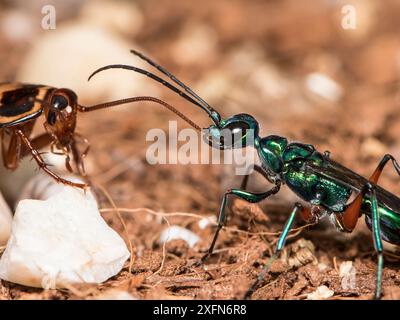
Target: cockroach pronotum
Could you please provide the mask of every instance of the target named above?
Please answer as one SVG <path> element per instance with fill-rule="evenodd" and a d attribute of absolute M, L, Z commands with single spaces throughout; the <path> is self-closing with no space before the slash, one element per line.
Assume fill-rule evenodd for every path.
<path fill-rule="evenodd" d="M 51 170 L 38 150 L 50 145 L 50 151 L 55 154 L 65 155 L 66 159 L 65 164 L 68 171 L 73 172 L 70 155 L 78 173 L 82 176 L 86 176 L 83 160 L 89 151 L 89 141 L 76 132 L 77 117 L 80 112 L 89 112 L 129 103 L 146 101 L 156 103 L 167 108 L 191 124 L 193 123 L 169 104 L 159 99 L 147 96 L 141 96 L 128 98 L 90 106 L 84 106 L 78 103 L 78 97 L 72 90 L 63 88 L 59 89 L 50 86 L 18 83 L 0 83 L 0 133 L 3 161 L 4 165 L 7 169 L 14 170 L 18 167 L 21 158 L 31 154 L 37 163 L 39 168 L 43 170 L 58 182 L 71 186 L 85 189 L 89 185 L 85 183 L 77 183 L 64 179 Z M 35 123 L 43 114 L 45 133 L 33 138 L 30 137 Z M 86 146 L 83 152 L 78 151 L 77 142 L 83 142 Z"/>

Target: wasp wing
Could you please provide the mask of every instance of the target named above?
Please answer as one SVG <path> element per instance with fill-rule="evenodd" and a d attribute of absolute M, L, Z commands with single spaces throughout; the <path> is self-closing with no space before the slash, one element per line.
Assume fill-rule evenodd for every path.
<path fill-rule="evenodd" d="M 358 194 L 369 180 L 365 178 L 344 166 L 328 158 L 324 157 L 322 164 L 318 165 L 311 162 L 306 163 L 306 169 L 318 175 L 330 180 L 334 181 L 334 182 L 349 188 Z M 400 199 L 396 196 L 383 188 L 377 185 L 376 186 L 376 193 L 379 204 L 387 207 L 395 212 L 400 212 Z"/>

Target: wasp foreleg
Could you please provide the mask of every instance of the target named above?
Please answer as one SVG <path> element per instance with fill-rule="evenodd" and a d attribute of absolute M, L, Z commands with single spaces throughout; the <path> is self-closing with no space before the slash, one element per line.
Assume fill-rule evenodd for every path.
<path fill-rule="evenodd" d="M 208 256 L 212 254 L 214 247 L 220 231 L 224 225 L 226 220 L 226 216 L 225 212 L 227 201 L 229 195 L 234 195 L 238 197 L 251 203 L 257 203 L 267 198 L 272 195 L 276 194 L 280 189 L 280 182 L 278 182 L 273 188 L 265 192 L 261 193 L 253 193 L 238 189 L 230 189 L 226 191 L 224 195 L 221 203 L 217 229 L 214 236 L 213 240 L 207 252 L 201 259 L 203 262 Z"/>

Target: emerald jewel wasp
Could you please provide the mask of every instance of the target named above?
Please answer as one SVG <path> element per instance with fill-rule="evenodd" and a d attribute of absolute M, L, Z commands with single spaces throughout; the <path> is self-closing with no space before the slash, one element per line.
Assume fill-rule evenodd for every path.
<path fill-rule="evenodd" d="M 222 150 L 247 147 L 247 130 L 254 131 L 254 147 L 257 151 L 262 166 L 256 166 L 254 170 L 275 186 L 265 192 L 257 193 L 246 191 L 248 175 L 244 179 L 240 189 L 228 189 L 223 196 L 218 219 L 218 226 L 208 251 L 203 257 L 202 262 L 212 253 L 220 231 L 226 220 L 226 204 L 229 196 L 235 196 L 252 203 L 257 203 L 279 192 L 282 184 L 286 184 L 298 197 L 310 204 L 309 208 L 296 202 L 279 238 L 274 253 L 244 297 L 249 298 L 262 282 L 272 263 L 279 255 L 283 248 L 296 216 L 300 215 L 306 222 L 317 223 L 327 215 L 340 232 L 353 232 L 360 216 L 364 214 L 367 225 L 371 231 L 378 262 L 376 280 L 375 298 L 380 299 L 383 267 L 383 251 L 382 240 L 400 246 L 400 199 L 378 185 L 379 178 L 386 164 L 390 161 L 400 176 L 400 165 L 390 153 L 384 156 L 371 176 L 367 179 L 331 159 L 329 152 L 318 152 L 313 145 L 301 143 L 291 143 L 284 137 L 274 135 L 259 137 L 259 125 L 256 119 L 248 114 L 237 114 L 225 119 L 202 98 L 168 71 L 141 53 L 134 50 L 130 51 L 148 63 L 170 79 L 182 89 L 148 71 L 130 65 L 116 64 L 105 66 L 95 71 L 89 78 L 102 71 L 110 69 L 124 69 L 140 73 L 157 81 L 206 112 L 214 124 L 205 130 L 210 144 Z M 222 140 L 222 131 L 227 129 L 236 133 L 240 131 L 241 135 L 233 134 L 233 139 Z M 195 128 L 199 130 L 198 126 L 192 123 Z"/>

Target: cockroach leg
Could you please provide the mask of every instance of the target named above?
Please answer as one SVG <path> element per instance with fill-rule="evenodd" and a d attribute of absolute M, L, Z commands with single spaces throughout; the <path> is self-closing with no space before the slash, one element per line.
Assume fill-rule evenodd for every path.
<path fill-rule="evenodd" d="M 90 144 L 88 140 L 80 134 L 75 132 L 75 136 L 79 138 L 85 145 L 86 146 L 83 152 L 81 153 L 80 154 L 76 144 L 76 140 L 72 141 L 71 147 L 74 159 L 75 162 L 79 172 L 82 176 L 87 176 L 86 173 L 84 164 L 84 160 L 86 157 L 90 149 Z"/>
<path fill-rule="evenodd" d="M 43 159 L 37 150 L 32 145 L 29 139 L 24 133 L 22 130 L 17 130 L 16 133 L 20 138 L 25 145 L 30 151 L 33 157 L 37 163 L 40 168 L 42 169 L 54 179 L 58 182 L 67 185 L 74 187 L 77 187 L 85 190 L 89 187 L 88 186 L 87 184 L 75 183 L 71 181 L 62 178 L 48 168 L 48 166 Z"/>
<path fill-rule="evenodd" d="M 2 146 L 3 162 L 5 167 L 10 170 L 15 170 L 18 166 L 19 162 L 21 158 L 21 143 L 20 138 L 16 135 L 14 131 L 13 130 L 10 134 L 10 140 L 8 146 L 4 143 L 5 137 L 4 138 L 4 133 L 2 133 Z"/>

